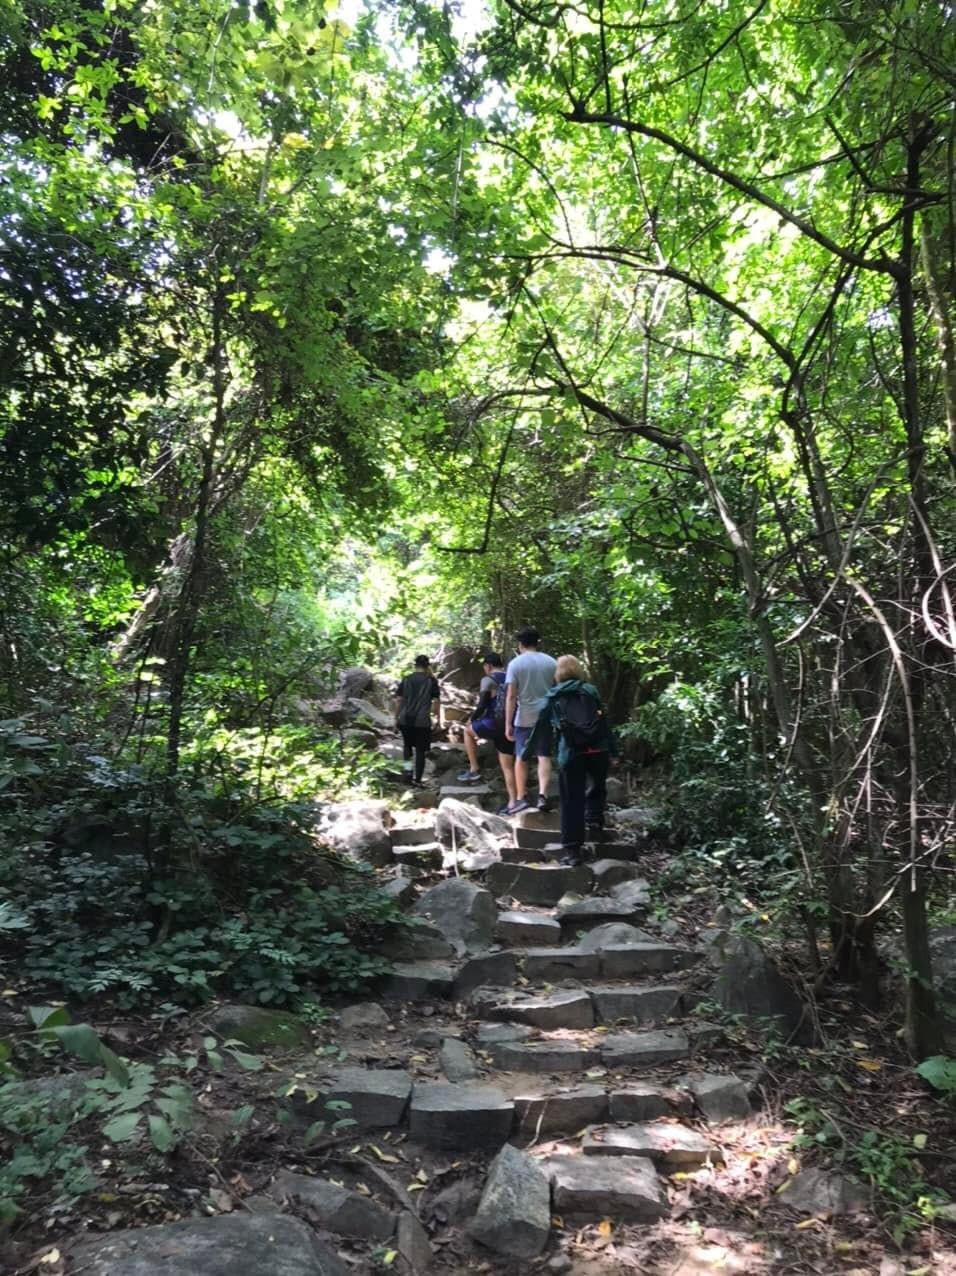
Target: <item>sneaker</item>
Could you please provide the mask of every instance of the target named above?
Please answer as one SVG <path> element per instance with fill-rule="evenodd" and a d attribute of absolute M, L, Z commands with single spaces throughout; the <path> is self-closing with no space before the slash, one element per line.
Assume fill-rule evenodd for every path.
<path fill-rule="evenodd" d="M 469 769 L 457 774 L 456 778 L 459 783 L 472 783 L 480 780 L 482 774 L 478 771 L 472 771 Z"/>
<path fill-rule="evenodd" d="M 584 862 L 581 847 L 578 846 L 562 847 L 563 854 L 559 861 L 562 866 L 571 867 L 581 866 Z"/>
<path fill-rule="evenodd" d="M 536 808 L 539 812 L 546 813 L 553 811 L 553 804 L 550 798 L 543 795 L 538 797 L 536 805 Z"/>
<path fill-rule="evenodd" d="M 514 815 L 526 810 L 531 809 L 531 805 L 526 799 L 522 798 L 508 805 L 505 812 L 509 815 Z"/>
<path fill-rule="evenodd" d="M 501 816 L 505 816 L 511 813 L 510 808 L 510 803 L 506 803 L 496 810 L 496 815 Z"/>

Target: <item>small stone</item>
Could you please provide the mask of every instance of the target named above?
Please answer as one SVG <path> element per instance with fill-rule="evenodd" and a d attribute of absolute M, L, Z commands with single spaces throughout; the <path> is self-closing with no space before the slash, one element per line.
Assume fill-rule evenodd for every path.
<path fill-rule="evenodd" d="M 678 922 L 672 919 L 668 919 L 662 923 L 659 928 L 662 938 L 669 940 L 675 939 L 682 934 L 685 928 L 681 926 Z"/>
<path fill-rule="evenodd" d="M 555 1255 L 546 1262 L 545 1266 L 545 1270 L 553 1276 L 563 1276 L 573 1268 L 573 1262 L 568 1255 L 561 1253 Z"/>
<path fill-rule="evenodd" d="M 399 1217 L 396 1241 L 396 1247 L 414 1276 L 427 1271 L 433 1260 L 433 1251 L 426 1232 L 419 1220 L 411 1212 L 406 1210 Z"/>
<path fill-rule="evenodd" d="M 362 1028 L 379 1028 L 389 1026 L 390 1022 L 388 1015 L 381 1006 L 374 1003 L 362 1003 L 346 1007 L 340 1012 L 339 1017 L 341 1028 L 346 1031 Z"/>
<path fill-rule="evenodd" d="M 299 1205 L 310 1220 L 331 1231 L 343 1236 L 374 1241 L 386 1241 L 395 1229 L 395 1217 L 370 1198 L 325 1180 L 281 1170 L 272 1186 L 271 1193 L 280 1201 L 292 1200 Z"/>
<path fill-rule="evenodd" d="M 550 1191 L 548 1178 L 534 1159 L 506 1143 L 491 1165 L 477 1213 L 468 1230 L 475 1239 L 494 1252 L 513 1258 L 532 1258 L 540 1254 L 547 1242 L 550 1232 Z"/>
<path fill-rule="evenodd" d="M 752 1111 L 747 1086 L 738 1077 L 731 1075 L 701 1074 L 688 1074 L 678 1080 L 677 1084 L 690 1091 L 697 1109 L 709 1123 L 716 1124 L 747 1119 Z"/>
<path fill-rule="evenodd" d="M 592 987 L 590 991 L 598 1022 L 609 1023 L 619 1020 L 632 1020 L 639 1023 L 647 1023 L 664 1020 L 679 1014 L 682 1001 L 682 989 L 676 986 L 612 986 L 608 987 Z"/>
<path fill-rule="evenodd" d="M 488 888 L 497 896 L 509 896 L 523 903 L 547 906 L 554 905 L 567 890 L 575 890 L 583 893 L 589 891 L 593 880 L 590 868 L 586 866 L 568 867 L 547 863 L 539 865 L 513 864 L 498 862 L 489 868 L 486 877 Z"/>
<path fill-rule="evenodd" d="M 650 901 L 650 889 L 649 884 L 644 878 L 633 878 L 635 879 L 621 882 L 611 887 L 608 892 L 612 898 L 632 904 L 636 907 L 648 908 Z"/>
<path fill-rule="evenodd" d="M 551 1178 L 554 1210 L 559 1215 L 579 1218 L 610 1217 L 629 1222 L 653 1222 L 665 1216 L 668 1210 L 666 1194 L 652 1163 L 648 1159 L 635 1157 L 605 1158 L 570 1156 L 554 1156 L 547 1159 L 545 1167 Z"/>
<path fill-rule="evenodd" d="M 403 875 L 391 879 L 380 887 L 380 893 L 402 908 L 407 907 L 415 897 L 415 888 L 413 879 Z"/>
<path fill-rule="evenodd" d="M 660 1122 L 649 1124 L 639 1124 L 623 1127 L 611 1127 L 605 1126 L 589 1129 L 582 1143 L 582 1152 L 589 1156 L 631 1156 L 647 1158 L 667 1170 L 697 1167 L 707 1162 L 723 1162 L 721 1150 L 697 1132 L 675 1123 Z"/>
<path fill-rule="evenodd" d="M 599 1123 L 608 1117 L 608 1097 L 602 1087 L 594 1085 L 582 1085 L 567 1090 L 541 1094 L 520 1094 L 514 1099 L 517 1122 L 516 1130 L 523 1138 L 533 1138 L 539 1135 L 575 1134 L 587 1125 Z"/>
<path fill-rule="evenodd" d="M 601 1050 L 601 1060 L 607 1067 L 640 1066 L 671 1062 L 685 1057 L 689 1050 L 689 1042 L 684 1032 L 675 1030 L 608 1034 Z"/>
<path fill-rule="evenodd" d="M 422 1028 L 415 1035 L 412 1043 L 414 1047 L 427 1049 L 440 1047 L 444 1038 L 444 1034 L 436 1028 Z"/>
<path fill-rule="evenodd" d="M 408 962 L 394 964 L 391 974 L 386 977 L 383 994 L 391 1000 L 412 1001 L 445 997 L 450 993 L 454 976 L 453 967 L 437 962 Z"/>
<path fill-rule="evenodd" d="M 484 1000 L 478 1006 L 479 1011 L 485 1018 L 523 1023 L 545 1030 L 564 1028 L 591 1028 L 594 1024 L 594 1010 L 590 996 L 586 992 L 572 991 L 557 992 L 545 997 L 517 996 Z"/>
<path fill-rule="evenodd" d="M 693 1050 L 704 1050 L 719 1044 L 724 1038 L 724 1029 L 719 1025 L 703 1021 L 691 1021 L 686 1026 L 686 1031 Z"/>
<path fill-rule="evenodd" d="M 412 1139 L 433 1147 L 457 1149 L 500 1147 L 510 1134 L 513 1117 L 513 1103 L 498 1088 L 460 1085 L 436 1082 L 415 1085 L 409 1115 L 409 1132 Z"/>
<path fill-rule="evenodd" d="M 512 944 L 537 946 L 541 945 L 548 946 L 561 943 L 561 925 L 550 917 L 541 914 L 518 911 L 507 911 L 499 914 L 495 929 L 495 937 L 503 944 Z"/>
<path fill-rule="evenodd" d="M 841 1174 L 820 1169 L 808 1169 L 797 1173 L 778 1194 L 777 1200 L 802 1213 L 815 1215 L 822 1214 L 838 1215 L 862 1211 L 867 1208 L 868 1200 L 865 1188 L 853 1179 Z"/>
<path fill-rule="evenodd" d="M 452 1037 L 444 1039 L 439 1057 L 439 1062 L 443 1072 L 450 1082 L 460 1082 L 472 1080 L 478 1076 L 478 1068 L 472 1051 L 465 1043 Z"/>

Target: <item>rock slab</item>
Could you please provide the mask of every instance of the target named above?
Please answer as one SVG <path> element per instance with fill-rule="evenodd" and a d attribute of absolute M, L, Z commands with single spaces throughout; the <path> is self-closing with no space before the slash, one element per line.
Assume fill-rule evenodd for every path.
<path fill-rule="evenodd" d="M 471 1086 L 437 1082 L 417 1084 L 414 1088 L 409 1115 L 409 1137 L 430 1146 L 449 1149 L 498 1148 L 507 1140 L 512 1126 L 514 1106 L 502 1091 L 494 1087 Z"/>
<path fill-rule="evenodd" d="M 269 1193 L 281 1201 L 294 1201 L 308 1217 L 322 1227 L 345 1237 L 385 1242 L 395 1230 L 395 1217 L 372 1199 L 328 1181 L 286 1171 L 280 1171 Z"/>
<path fill-rule="evenodd" d="M 590 890 L 593 878 L 590 868 L 585 865 L 574 867 L 566 867 L 548 863 L 540 865 L 514 864 L 500 862 L 491 865 L 486 876 L 488 888 L 497 896 L 509 895 L 523 903 L 545 906 L 553 906 L 569 891 L 584 893 Z"/>
<path fill-rule="evenodd" d="M 708 1161 L 719 1162 L 723 1159 L 720 1149 L 696 1131 L 676 1123 L 661 1122 L 620 1127 L 605 1126 L 589 1129 L 582 1143 L 582 1152 L 587 1156 L 634 1156 L 648 1159 L 668 1170 L 698 1167 Z"/>
<path fill-rule="evenodd" d="M 207 1219 L 191 1220 L 120 1231 L 70 1247 L 77 1269 L 87 1276 L 263 1276 L 346 1276 L 347 1269 L 330 1248 L 321 1242 L 304 1222 L 276 1213 L 233 1213 Z"/>
<path fill-rule="evenodd" d="M 413 912 L 426 918 L 459 952 L 475 952 L 488 948 L 491 942 L 497 915 L 494 899 L 489 891 L 468 880 L 461 878 L 449 878 L 426 891 L 415 904 Z"/>
<path fill-rule="evenodd" d="M 492 1163 L 476 1215 L 469 1228 L 471 1235 L 486 1248 L 508 1257 L 529 1259 L 539 1255 L 547 1243 L 550 1231 L 550 1197 L 549 1180 L 536 1161 L 526 1154 L 506 1144 Z"/>

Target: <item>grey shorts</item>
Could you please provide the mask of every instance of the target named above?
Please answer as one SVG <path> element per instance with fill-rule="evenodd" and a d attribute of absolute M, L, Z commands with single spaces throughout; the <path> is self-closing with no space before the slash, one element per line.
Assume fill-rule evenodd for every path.
<path fill-rule="evenodd" d="M 551 726 L 547 725 L 540 728 L 534 747 L 534 757 L 550 757 L 553 747 L 553 732 Z M 525 747 L 535 727 L 523 727 L 515 726 L 515 753 L 518 758 L 523 758 Z"/>

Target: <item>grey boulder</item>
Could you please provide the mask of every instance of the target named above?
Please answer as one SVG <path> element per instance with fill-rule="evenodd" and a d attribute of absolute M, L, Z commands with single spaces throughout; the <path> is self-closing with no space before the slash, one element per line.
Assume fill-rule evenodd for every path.
<path fill-rule="evenodd" d="M 392 855 L 390 832 L 391 814 L 387 803 L 378 799 L 337 804 L 327 809 L 322 835 L 331 846 L 345 856 L 380 867 L 390 862 Z"/>
<path fill-rule="evenodd" d="M 731 1014 L 743 1016 L 755 1028 L 774 1032 L 789 1041 L 807 1041 L 811 1036 L 803 1005 L 793 986 L 787 981 L 761 947 L 754 940 L 743 938 L 735 941 L 729 949 L 727 958 L 710 990 L 710 994 L 724 1010 Z"/>
<path fill-rule="evenodd" d="M 491 943 L 497 916 L 494 898 L 489 891 L 464 878 L 449 878 L 426 891 L 415 904 L 413 910 L 416 914 L 426 917 L 448 942 L 460 952 L 475 952 L 488 948 Z"/>
<path fill-rule="evenodd" d="M 476 1215 L 469 1228 L 471 1235 L 486 1248 L 508 1257 L 529 1259 L 539 1255 L 547 1243 L 550 1231 L 550 1187 L 548 1179 L 539 1166 L 530 1156 L 506 1143 L 492 1163 Z"/>

